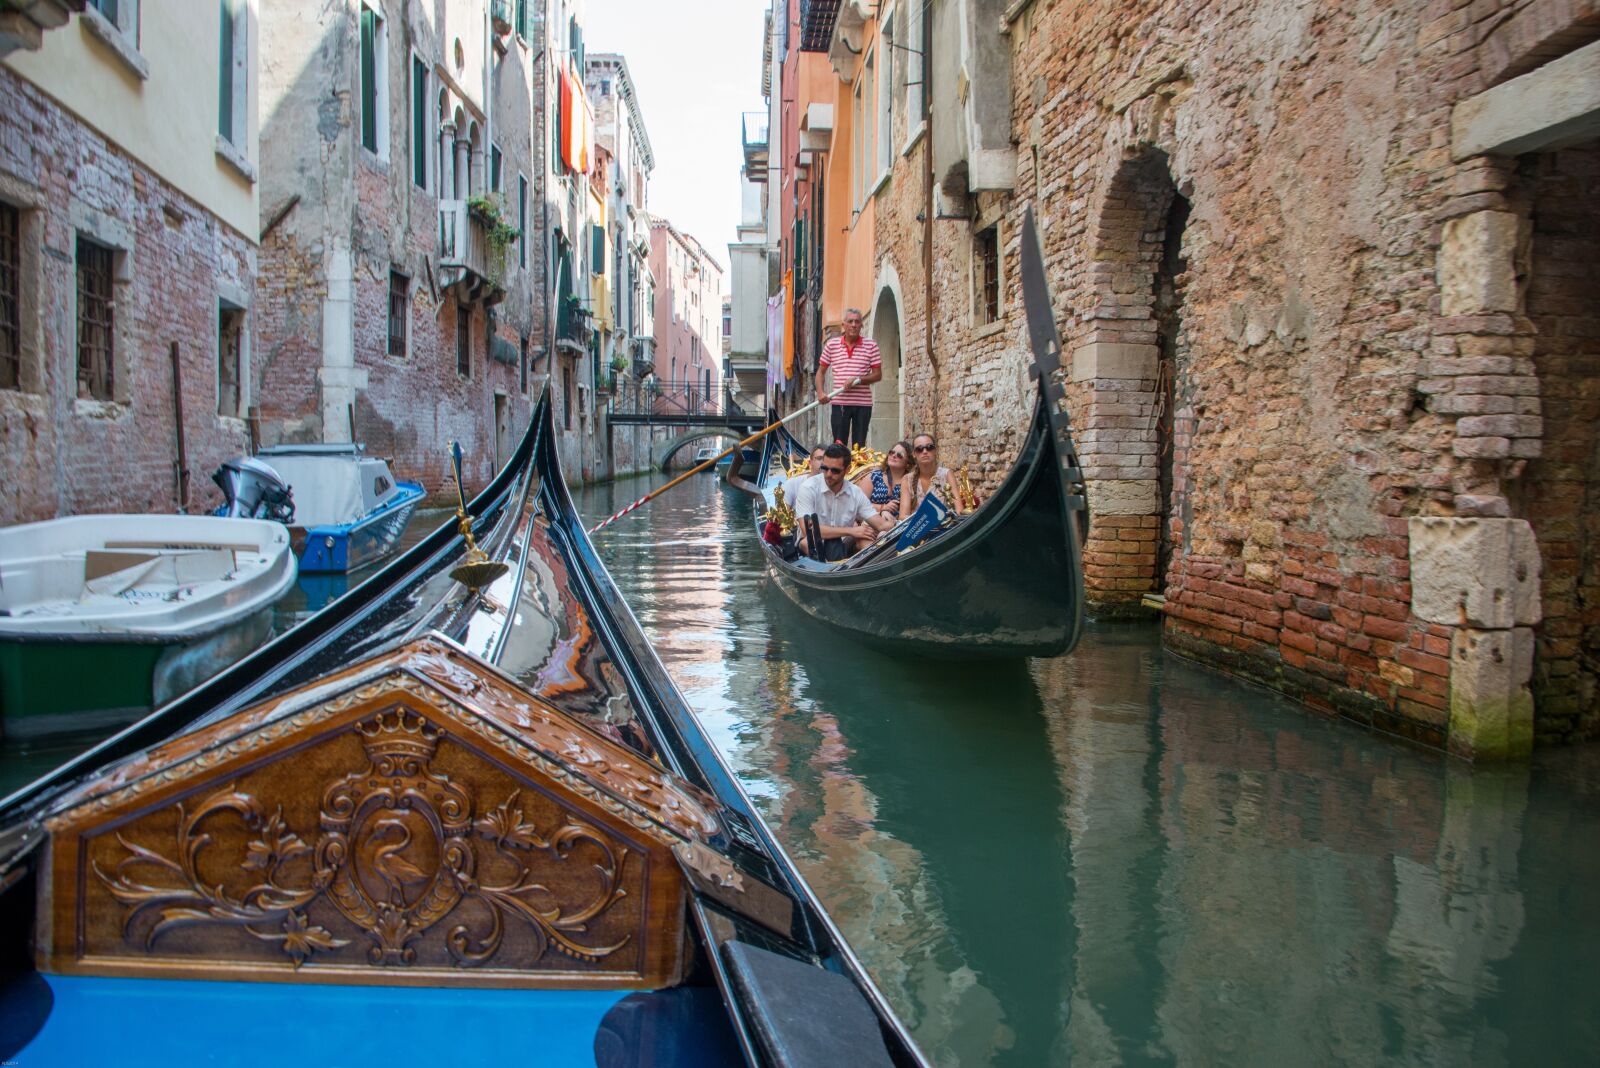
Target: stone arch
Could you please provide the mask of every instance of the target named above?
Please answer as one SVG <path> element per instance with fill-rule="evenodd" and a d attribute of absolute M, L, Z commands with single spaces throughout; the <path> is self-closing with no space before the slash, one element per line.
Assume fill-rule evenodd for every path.
<path fill-rule="evenodd" d="M 1083 331 L 1073 344 L 1071 378 L 1083 392 L 1080 455 L 1086 472 L 1093 519 L 1085 547 L 1088 596 L 1104 609 L 1136 609 L 1144 594 L 1162 592 L 1173 549 L 1183 535 L 1182 505 L 1187 489 L 1186 474 L 1178 460 L 1193 426 L 1183 406 L 1182 370 L 1188 363 L 1182 284 L 1184 269 L 1182 240 L 1190 206 L 1174 178 L 1168 153 L 1148 140 L 1134 135 L 1113 148 L 1090 221 L 1089 280 L 1094 302 Z M 1130 126 L 1119 132 L 1124 138 L 1137 128 Z"/>
<path fill-rule="evenodd" d="M 898 275 L 891 261 L 886 257 L 880 264 L 879 276 L 874 288 L 875 295 L 868 317 L 866 332 L 879 345 L 883 364 L 883 378 L 875 387 L 874 410 L 868 436 L 869 446 L 884 451 L 904 434 L 903 332 L 904 328 L 903 303 Z"/>
<path fill-rule="evenodd" d="M 486 151 L 480 126 L 474 119 L 468 122 L 466 137 L 467 159 L 466 182 L 462 198 L 487 191 L 487 174 L 485 165 Z"/>
<path fill-rule="evenodd" d="M 709 437 L 718 437 L 734 442 L 742 440 L 745 435 L 729 428 L 711 427 L 701 427 L 690 429 L 663 443 L 654 454 L 654 466 L 664 472 L 671 460 L 685 447 Z"/>
<path fill-rule="evenodd" d="M 440 199 L 454 199 L 453 177 L 454 165 L 453 144 L 456 127 L 456 117 L 450 107 L 449 90 L 442 88 L 438 92 L 437 131 L 437 144 L 435 148 L 436 190 Z"/>
<path fill-rule="evenodd" d="M 469 144 L 466 119 L 462 107 L 456 106 L 452 124 L 453 134 L 450 149 L 451 170 L 452 176 L 451 187 L 454 199 L 461 200 L 466 199 L 470 194 L 470 167 Z"/>

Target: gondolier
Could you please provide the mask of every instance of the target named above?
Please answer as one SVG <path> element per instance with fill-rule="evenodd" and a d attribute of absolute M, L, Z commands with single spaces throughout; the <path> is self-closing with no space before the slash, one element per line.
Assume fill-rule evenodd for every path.
<path fill-rule="evenodd" d="M 873 399 L 871 385 L 882 378 L 881 354 L 877 343 L 861 336 L 863 318 L 860 309 L 848 308 L 845 312 L 841 334 L 828 340 L 821 351 L 815 383 L 818 398 L 826 395 L 826 376 L 831 367 L 836 384 L 859 378 L 859 384 L 843 390 L 832 401 L 832 438 L 847 445 L 858 444 L 865 446 Z"/>

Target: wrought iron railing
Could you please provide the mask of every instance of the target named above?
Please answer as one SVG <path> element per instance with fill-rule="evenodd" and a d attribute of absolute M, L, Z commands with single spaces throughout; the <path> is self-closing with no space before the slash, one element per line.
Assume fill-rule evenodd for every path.
<path fill-rule="evenodd" d="M 827 52 L 830 44 L 840 0 L 800 0 L 799 25 L 799 51 Z"/>
<path fill-rule="evenodd" d="M 713 382 L 708 388 L 703 381 L 682 381 L 670 382 L 652 378 L 642 381 L 630 378 L 625 381 L 619 380 L 609 407 L 613 414 L 636 417 L 656 416 L 674 418 L 701 416 L 718 417 L 729 411 L 739 412 L 739 406 L 721 381 Z"/>

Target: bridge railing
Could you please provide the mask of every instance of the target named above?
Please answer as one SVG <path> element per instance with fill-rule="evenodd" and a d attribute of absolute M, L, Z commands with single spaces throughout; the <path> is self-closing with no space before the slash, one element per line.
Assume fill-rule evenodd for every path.
<path fill-rule="evenodd" d="M 657 379 L 644 382 L 633 381 L 621 384 L 610 400 L 609 409 L 612 414 L 636 417 L 660 416 L 680 420 L 686 417 L 718 417 L 727 412 L 737 412 L 740 408 L 719 380 L 707 388 L 703 381 L 665 381 Z"/>

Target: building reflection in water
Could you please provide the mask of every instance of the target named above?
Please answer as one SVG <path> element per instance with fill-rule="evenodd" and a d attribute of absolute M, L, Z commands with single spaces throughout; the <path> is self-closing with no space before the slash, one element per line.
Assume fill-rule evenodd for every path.
<path fill-rule="evenodd" d="M 1073 657 L 1007 665 L 917 663 L 864 649 L 799 612 L 765 580 L 739 499 L 708 482 L 692 496 L 658 503 L 631 528 L 610 527 L 600 548 L 669 667 L 742 780 L 923 1046 L 940 1064 L 1301 1063 L 1587 1063 L 1600 1047 L 1600 995 L 1591 975 L 1600 940 L 1592 887 L 1600 883 L 1600 768 L 1594 750 L 1563 751 L 1520 770 L 1469 768 L 1326 719 L 1162 653 L 1155 627 L 1097 625 Z M 605 515 L 641 491 L 635 483 L 612 500 L 592 490 L 587 512 Z"/>

